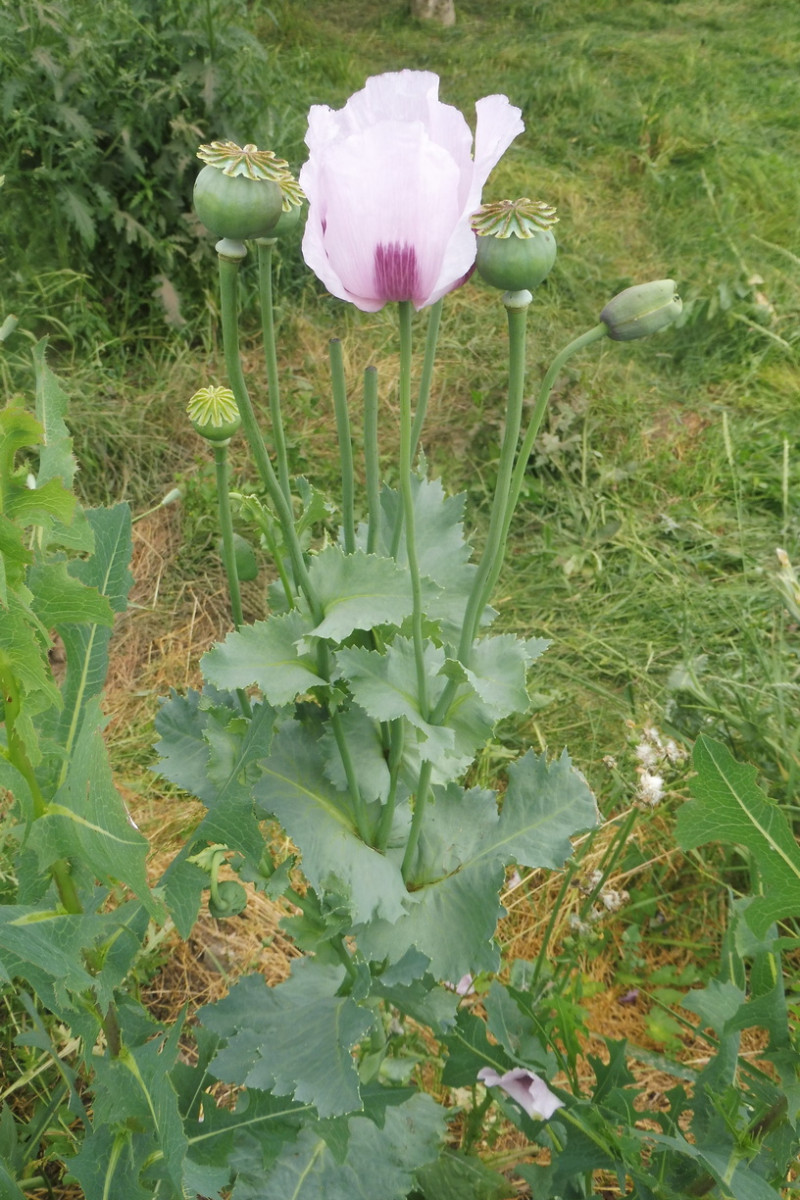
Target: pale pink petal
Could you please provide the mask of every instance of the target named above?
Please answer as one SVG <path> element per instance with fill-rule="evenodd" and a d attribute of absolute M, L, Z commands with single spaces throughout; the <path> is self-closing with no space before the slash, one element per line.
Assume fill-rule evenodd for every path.
<path fill-rule="evenodd" d="M 350 301 L 366 311 L 375 311 L 389 300 L 410 299 L 417 308 L 428 305 L 464 281 L 475 264 L 475 238 L 470 229 L 471 212 L 478 206 L 483 182 L 502 151 L 523 127 L 517 110 L 504 97 L 492 96 L 478 104 L 479 161 L 473 162 L 471 132 L 461 112 L 438 101 L 438 77 L 431 72 L 403 71 L 372 77 L 338 112 L 320 104 L 311 108 L 306 140 L 310 153 L 299 180 L 309 200 L 309 214 L 303 244 L 305 261 L 334 295 Z"/>
<path fill-rule="evenodd" d="M 487 1087 L 498 1087 L 523 1108 L 532 1119 L 541 1120 L 549 1120 L 557 1109 L 564 1106 L 563 1102 L 553 1094 L 541 1078 L 524 1068 L 515 1068 L 501 1075 L 488 1066 L 478 1071 L 478 1079 L 485 1083 Z"/>
<path fill-rule="evenodd" d="M 513 141 L 525 128 L 520 109 L 512 105 L 504 95 L 491 95 L 478 101 L 475 106 L 477 117 L 475 140 L 473 191 L 467 202 L 470 207 L 470 213 L 479 206 L 483 187 L 490 173 Z"/>
<path fill-rule="evenodd" d="M 406 70 L 390 72 L 368 78 L 363 89 L 350 97 L 343 111 L 361 127 L 386 120 L 393 121 L 402 115 L 403 120 L 427 122 L 431 105 L 438 104 L 439 78 L 434 72 Z"/>

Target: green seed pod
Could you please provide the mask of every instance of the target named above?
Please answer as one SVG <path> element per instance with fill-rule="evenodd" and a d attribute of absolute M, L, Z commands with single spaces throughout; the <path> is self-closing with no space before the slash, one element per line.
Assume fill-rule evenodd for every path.
<path fill-rule="evenodd" d="M 671 324 L 682 311 L 682 301 L 677 293 L 674 281 L 666 279 L 650 282 L 625 289 L 606 304 L 600 315 L 600 321 L 607 326 L 608 336 L 614 340 L 626 341 L 648 336 Z"/>
<path fill-rule="evenodd" d="M 493 286 L 509 292 L 533 291 L 547 276 L 555 263 L 557 251 L 556 241 L 550 227 L 556 222 L 555 209 L 545 203 L 522 198 L 516 201 L 502 201 L 484 205 L 474 214 L 472 226 L 477 235 L 476 268 L 483 279 Z"/>
<path fill-rule="evenodd" d="M 224 919 L 238 915 L 247 907 L 247 892 L 241 884 L 233 880 L 224 880 L 217 884 L 215 897 L 213 889 L 208 901 L 209 913 L 218 920 Z"/>
<path fill-rule="evenodd" d="M 273 236 L 282 214 L 302 204 L 303 194 L 290 172 L 285 161 L 276 157 L 272 151 L 261 151 L 251 144 L 241 147 L 232 142 L 214 142 L 200 147 L 198 157 L 207 164 L 197 177 L 194 189 L 194 208 L 201 222 L 218 237 L 238 242 L 250 239 Z"/>
<path fill-rule="evenodd" d="M 236 434 L 241 424 L 241 419 L 234 395 L 230 389 L 216 386 L 200 389 L 192 396 L 187 406 L 187 413 L 196 432 L 210 442 L 218 444 L 225 443 Z"/>
<path fill-rule="evenodd" d="M 259 567 L 255 553 L 249 542 L 237 533 L 233 533 L 233 542 L 237 577 L 242 582 L 251 582 L 257 578 Z M 221 539 L 217 543 L 217 550 L 222 558 L 223 552 L 223 543 Z"/>
<path fill-rule="evenodd" d="M 292 205 L 287 208 L 284 203 L 284 208 L 276 224 L 269 235 L 272 238 L 281 238 L 294 229 L 298 224 L 301 214 L 301 207 Z"/>
<path fill-rule="evenodd" d="M 254 180 L 244 176 L 231 177 L 211 165 L 203 168 L 195 181 L 193 199 L 196 213 L 203 225 L 217 237 L 239 241 L 269 235 L 280 217 L 282 209 L 282 197 L 278 184 L 265 180 Z"/>

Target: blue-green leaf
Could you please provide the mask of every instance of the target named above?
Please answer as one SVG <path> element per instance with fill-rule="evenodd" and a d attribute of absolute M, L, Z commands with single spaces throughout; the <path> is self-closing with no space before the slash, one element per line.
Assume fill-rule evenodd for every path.
<path fill-rule="evenodd" d="M 444 726 L 431 724 L 420 712 L 414 646 L 408 638 L 397 637 L 384 653 L 356 647 L 342 649 L 336 655 L 338 677 L 345 678 L 357 703 L 376 721 L 387 721 L 403 717 L 421 734 L 420 757 L 436 761 L 453 750 L 455 739 L 452 730 Z M 438 674 L 445 662 L 444 651 L 428 642 L 424 648 L 426 674 L 429 681 L 429 704 L 435 704 L 447 681 Z"/>
<path fill-rule="evenodd" d="M 483 638 L 474 645 L 470 666 L 466 671 L 466 676 L 477 694 L 490 710 L 495 720 L 499 720 L 515 712 L 526 710 L 529 702 L 525 684 L 527 670 L 532 661 L 550 644 L 543 639 L 524 641 L 508 634 Z"/>
<path fill-rule="evenodd" d="M 227 1042 L 211 1062 L 211 1072 L 219 1079 L 293 1097 L 296 1102 L 314 1104 L 321 1118 L 354 1111 L 361 1105 L 357 1070 L 351 1051 L 373 1026 L 374 1015 L 347 996 L 336 995 L 344 977 L 344 966 L 321 964 L 311 958 L 295 959 L 289 980 L 270 989 L 261 975 L 250 975 L 237 982 L 223 1001 L 199 1010 L 201 1023 Z"/>
<path fill-rule="evenodd" d="M 505 866 L 514 861 L 530 866 L 560 867 L 571 852 L 570 835 L 594 824 L 598 816 L 594 797 L 582 777 L 572 766 L 566 753 L 553 762 L 529 752 L 511 767 L 502 810 L 498 815 L 495 794 L 478 788 L 465 792 L 454 784 L 445 789 L 434 789 L 434 802 L 429 805 L 417 856 L 412 871 L 407 915 L 392 923 L 376 920 L 356 931 L 359 946 L 370 959 L 396 962 L 413 946 L 429 957 L 434 978 L 455 982 L 465 974 L 497 970 L 500 955 L 492 937 L 502 910 L 498 898 Z M 389 850 L 388 859 L 401 852 Z"/>
<path fill-rule="evenodd" d="M 196 830 L 192 840 L 168 869 L 161 881 L 172 916 L 181 935 L 187 937 L 198 914 L 203 890 L 208 884 L 208 875 L 186 860 L 198 841 L 218 842 L 240 852 L 248 865 L 256 870 L 264 844 L 254 812 L 253 787 L 261 772 L 259 761 L 269 749 L 275 712 L 268 704 L 254 704 L 250 721 L 243 718 L 236 699 L 212 692 L 204 695 L 192 691 L 185 697 L 174 695 L 164 703 L 155 721 L 161 738 L 156 747 L 162 756 L 159 772 L 203 801 L 209 811 Z"/>
<path fill-rule="evenodd" d="M 500 953 L 492 938 L 503 911 L 498 898 L 504 876 L 504 864 L 493 848 L 497 837 L 498 817 L 495 794 L 478 788 L 465 792 L 455 784 L 444 790 L 436 789 L 435 802 L 428 807 L 411 889 L 407 899 L 408 914 L 393 922 L 375 920 L 355 931 L 359 947 L 371 960 L 387 959 L 394 964 L 413 948 L 430 958 L 430 971 L 436 979 L 456 983 L 464 974 L 498 970 Z"/>
<path fill-rule="evenodd" d="M 242 688 L 254 684 L 259 687 L 270 704 L 278 707 L 292 701 L 296 695 L 326 682 L 318 675 L 315 655 L 300 652 L 297 644 L 311 631 L 313 623 L 296 609 L 288 613 L 257 622 L 230 634 L 203 657 L 202 666 L 206 678 L 220 688 Z"/>
<path fill-rule="evenodd" d="M 398 864 L 369 846 L 359 837 L 348 793 L 338 792 L 325 775 L 325 764 L 319 744 L 297 722 L 287 722 L 275 736 L 271 754 L 262 764 L 263 772 L 253 791 L 265 813 L 276 817 L 302 853 L 303 869 L 312 886 L 320 893 L 333 892 L 348 898 L 355 921 L 368 921 L 375 915 L 392 921 L 402 914 L 406 892 Z"/>
<path fill-rule="evenodd" d="M 347 1157 L 339 1162 L 320 1133 L 312 1128 L 304 1130 L 294 1145 L 286 1147 L 259 1190 L 234 1190 L 234 1200 L 388 1200 L 404 1200 L 413 1189 L 415 1172 L 435 1158 L 444 1132 L 444 1113 L 429 1096 L 418 1092 L 403 1104 L 387 1108 L 382 1127 L 363 1115 L 350 1118 Z"/>
<path fill-rule="evenodd" d="M 323 618 L 311 632 L 315 636 L 341 641 L 357 629 L 368 630 L 383 624 L 399 624 L 413 611 L 409 575 L 400 569 L 393 559 L 357 551 L 347 555 L 337 546 L 330 546 L 313 557 L 309 570 L 311 584 L 322 606 Z"/>
<path fill-rule="evenodd" d="M 458 645 L 466 604 L 478 569 L 468 561 L 472 550 L 464 538 L 463 527 L 465 495 L 447 496 L 440 481 L 413 475 L 412 481 L 417 559 L 420 573 L 423 578 L 424 606 L 427 618 L 440 623 L 445 639 L 454 645 Z M 381 494 L 381 523 L 378 553 L 393 554 L 396 526 L 400 524 L 401 530 L 396 552 L 397 563 L 407 567 L 407 551 L 402 501 L 398 492 L 385 487 Z M 366 526 L 359 529 L 360 545 L 366 545 Z"/>
<path fill-rule="evenodd" d="M 517 1195 L 517 1191 L 507 1179 L 487 1166 L 478 1157 L 449 1150 L 444 1152 L 438 1160 L 422 1168 L 417 1176 L 417 1184 L 425 1200 L 475 1200 L 508 1200 Z"/>
<path fill-rule="evenodd" d="M 546 756 L 529 751 L 508 769 L 508 783 L 493 850 L 507 862 L 514 861 L 529 867 L 560 868 L 572 852 L 570 837 L 575 833 L 593 827 L 599 818 L 596 801 L 584 778 L 573 766 L 565 749 L 557 760 L 548 761 Z"/>

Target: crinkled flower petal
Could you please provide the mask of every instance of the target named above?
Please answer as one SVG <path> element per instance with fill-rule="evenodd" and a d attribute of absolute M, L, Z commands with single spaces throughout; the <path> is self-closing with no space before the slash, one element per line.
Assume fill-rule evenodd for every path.
<path fill-rule="evenodd" d="M 564 1106 L 563 1102 L 551 1092 L 543 1080 L 525 1068 L 515 1068 L 501 1075 L 488 1066 L 478 1071 L 478 1079 L 485 1083 L 487 1087 L 498 1087 L 523 1108 L 532 1119 L 541 1120 L 549 1120 L 557 1109 Z"/>
<path fill-rule="evenodd" d="M 432 303 L 463 281 L 473 267 L 476 245 L 469 221 L 489 172 L 523 125 L 519 112 L 501 95 L 479 101 L 474 160 L 471 133 L 462 113 L 438 100 L 438 77 L 430 72 L 403 71 L 374 77 L 337 112 L 321 105 L 311 107 L 306 140 L 310 153 L 299 180 L 310 202 L 303 246 L 305 261 L 333 294 L 367 311 L 375 311 L 391 300 L 411 300 L 418 309 Z"/>

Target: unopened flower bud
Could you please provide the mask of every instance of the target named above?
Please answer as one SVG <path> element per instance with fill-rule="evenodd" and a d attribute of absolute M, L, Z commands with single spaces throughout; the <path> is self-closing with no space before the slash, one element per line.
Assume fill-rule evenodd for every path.
<path fill-rule="evenodd" d="M 676 291 L 676 286 L 673 280 L 657 280 L 625 289 L 606 304 L 600 315 L 600 321 L 607 326 L 608 336 L 615 340 L 626 341 L 648 336 L 671 324 L 682 311 L 682 302 Z"/>
<path fill-rule="evenodd" d="M 196 432 L 201 436 L 212 442 L 217 444 L 229 441 L 239 429 L 241 420 L 233 392 L 229 389 L 217 386 L 199 389 L 192 397 L 187 407 L 188 416 Z"/>
<path fill-rule="evenodd" d="M 220 881 L 212 891 L 208 901 L 208 908 L 210 915 L 219 920 L 239 915 L 243 912 L 247 905 L 247 892 L 241 884 L 233 880 Z"/>
<path fill-rule="evenodd" d="M 250 582 L 257 578 L 259 570 L 258 560 L 251 544 L 238 533 L 233 533 L 233 545 L 236 573 L 240 582 Z M 216 548 L 221 558 L 224 553 L 224 542 L 219 538 Z"/>
<path fill-rule="evenodd" d="M 476 269 L 483 279 L 493 286 L 509 292 L 533 291 L 549 273 L 556 259 L 557 245 L 550 227 L 558 221 L 554 208 L 542 202 L 523 198 L 514 201 L 507 200 L 485 204 L 472 217 L 472 227 L 477 236 Z"/>

